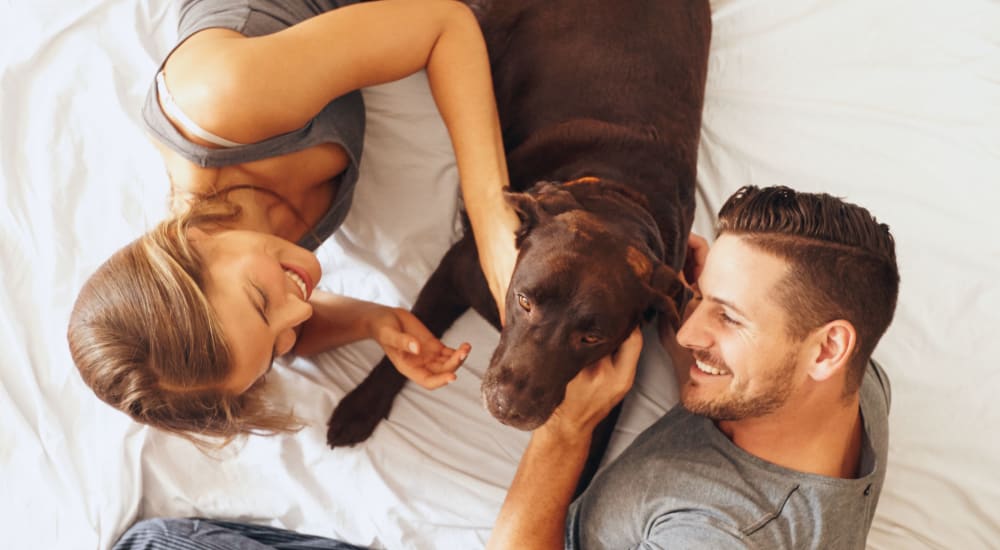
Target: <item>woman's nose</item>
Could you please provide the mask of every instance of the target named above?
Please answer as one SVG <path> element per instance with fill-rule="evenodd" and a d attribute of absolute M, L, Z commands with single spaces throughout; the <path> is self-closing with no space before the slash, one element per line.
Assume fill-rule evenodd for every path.
<path fill-rule="evenodd" d="M 291 351 L 295 344 L 297 339 L 296 328 L 310 318 L 313 312 L 311 304 L 303 300 L 302 300 L 298 294 L 289 297 L 282 309 L 282 316 L 280 325 L 281 329 L 277 336 L 275 343 L 275 351 L 277 355 L 284 355 Z"/>
<path fill-rule="evenodd" d="M 311 317 L 313 312 L 312 304 L 302 299 L 300 294 L 296 293 L 289 296 L 286 302 L 286 323 L 293 327 L 297 326 L 303 323 Z"/>

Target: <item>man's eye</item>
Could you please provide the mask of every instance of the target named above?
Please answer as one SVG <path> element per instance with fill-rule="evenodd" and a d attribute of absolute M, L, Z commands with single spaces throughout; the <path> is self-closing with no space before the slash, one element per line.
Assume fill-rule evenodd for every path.
<path fill-rule="evenodd" d="M 517 296 L 518 303 L 523 310 L 530 312 L 532 307 L 530 301 L 522 294 L 518 293 Z"/>
<path fill-rule="evenodd" d="M 727 324 L 736 325 L 741 324 L 736 320 L 728 315 L 725 311 L 720 309 L 719 312 L 719 316 L 722 321 Z"/>

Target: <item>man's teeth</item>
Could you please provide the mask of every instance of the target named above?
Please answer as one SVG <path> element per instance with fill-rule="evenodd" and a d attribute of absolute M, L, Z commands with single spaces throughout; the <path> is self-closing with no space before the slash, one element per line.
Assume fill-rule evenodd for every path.
<path fill-rule="evenodd" d="M 716 368 L 708 365 L 699 361 L 695 361 L 695 365 L 696 365 L 698 369 L 705 373 L 713 375 L 721 375 L 725 373 L 725 371 Z"/>
<path fill-rule="evenodd" d="M 298 287 L 301 293 L 302 298 L 305 299 L 307 298 L 307 288 L 305 283 L 300 276 L 296 273 L 290 270 L 285 269 L 285 273 Z"/>

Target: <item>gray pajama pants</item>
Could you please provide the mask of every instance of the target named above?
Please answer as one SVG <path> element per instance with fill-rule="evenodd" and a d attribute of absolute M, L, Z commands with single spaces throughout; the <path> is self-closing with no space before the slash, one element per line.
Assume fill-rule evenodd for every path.
<path fill-rule="evenodd" d="M 114 546 L 112 550 L 264 550 L 268 549 L 287 550 L 365 550 L 361 547 L 335 540 L 262 525 L 195 518 L 153 518 L 138 522 L 125 533 Z"/>

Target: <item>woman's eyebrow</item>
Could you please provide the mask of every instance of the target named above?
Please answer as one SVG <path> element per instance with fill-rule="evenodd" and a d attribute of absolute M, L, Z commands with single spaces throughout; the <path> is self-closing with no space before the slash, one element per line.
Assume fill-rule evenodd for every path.
<path fill-rule="evenodd" d="M 244 289 L 248 299 L 267 326 L 270 326 L 269 322 L 264 312 L 263 307 L 266 307 L 267 301 L 267 297 L 257 285 L 250 283 L 250 285 L 258 292 L 260 299 L 260 303 L 256 300 L 254 298 L 249 288 L 245 287 Z M 261 303 L 265 304 L 262 307 Z"/>

